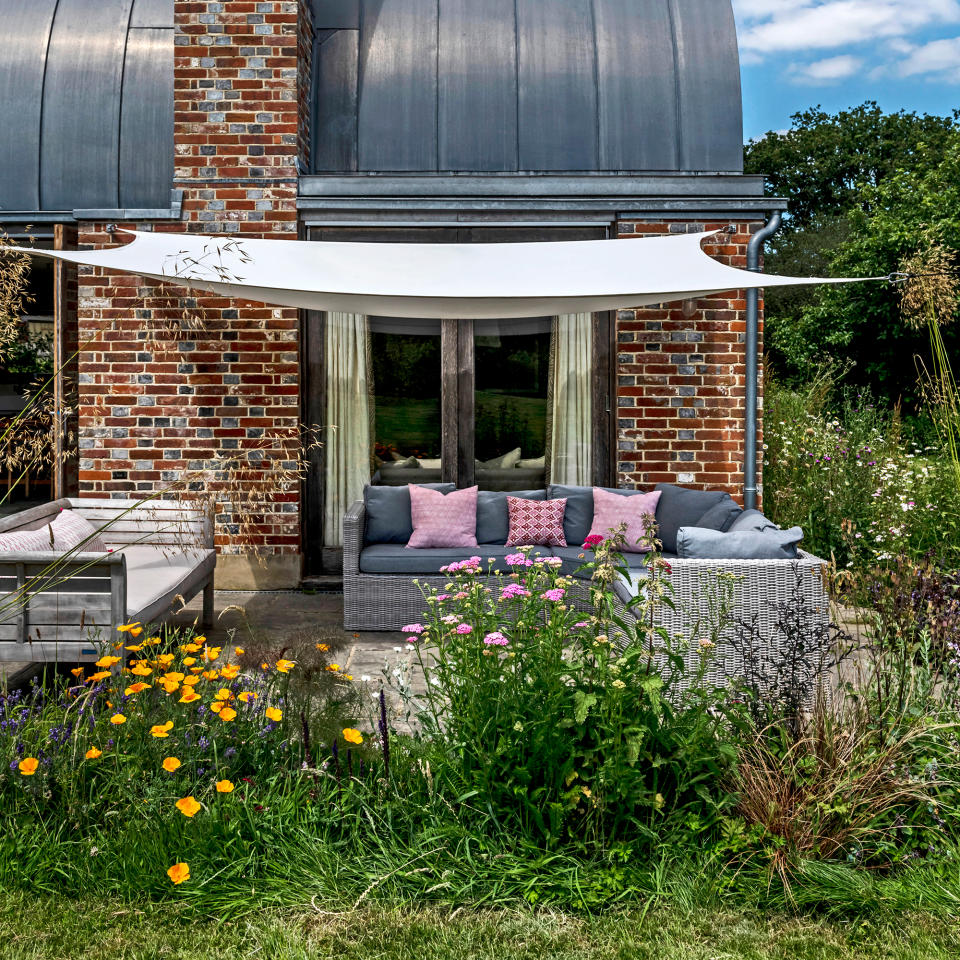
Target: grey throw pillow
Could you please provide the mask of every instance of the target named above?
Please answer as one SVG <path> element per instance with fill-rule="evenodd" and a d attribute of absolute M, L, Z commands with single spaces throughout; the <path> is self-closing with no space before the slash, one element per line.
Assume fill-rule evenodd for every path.
<path fill-rule="evenodd" d="M 475 461 L 475 468 L 480 469 L 484 468 L 489 469 L 507 469 L 515 467 L 521 458 L 521 449 L 518 447 L 513 450 L 500 456 L 492 458 L 486 461 Z"/>
<path fill-rule="evenodd" d="M 406 544 L 413 532 L 409 488 L 407 484 L 399 486 L 377 486 L 369 485 L 365 487 L 364 496 L 366 510 L 365 543 L 397 543 Z M 453 491 L 456 486 L 452 483 L 431 483 L 421 485 L 446 493 Z"/>
<path fill-rule="evenodd" d="M 716 506 L 729 495 L 721 491 L 707 491 L 690 489 L 666 483 L 658 483 L 654 489 L 661 491 L 661 497 L 656 510 L 656 518 L 658 526 L 658 536 L 662 543 L 662 549 L 667 552 L 677 552 L 677 531 L 683 526 L 698 526 L 700 520 L 711 508 Z"/>
<path fill-rule="evenodd" d="M 545 455 L 537 458 L 519 459 L 515 467 L 522 469 L 545 470 Z"/>
<path fill-rule="evenodd" d="M 764 531 L 748 530 L 722 532 L 700 527 L 681 527 L 677 535 L 678 557 L 682 559 L 777 560 L 789 560 L 798 558 L 797 545 L 804 535 L 800 526 L 785 530 L 773 529 Z"/>
<path fill-rule="evenodd" d="M 383 471 L 388 471 L 400 469 L 416 468 L 420 465 L 415 457 L 410 456 L 405 458 L 382 462 L 379 468 Z"/>
<path fill-rule="evenodd" d="M 737 532 L 747 530 L 761 531 L 770 530 L 777 530 L 779 527 L 763 515 L 761 511 L 754 509 L 750 509 L 742 512 L 733 522 L 729 528 L 729 532 Z"/>
<path fill-rule="evenodd" d="M 696 522 L 696 526 L 723 531 L 727 531 L 743 512 L 737 503 L 728 494 L 724 494 L 724 498 L 708 509 Z"/>
<path fill-rule="evenodd" d="M 478 544 L 505 544 L 509 531 L 509 519 L 507 503 L 508 496 L 541 501 L 546 499 L 546 490 L 538 490 L 478 491 L 476 532 Z"/>

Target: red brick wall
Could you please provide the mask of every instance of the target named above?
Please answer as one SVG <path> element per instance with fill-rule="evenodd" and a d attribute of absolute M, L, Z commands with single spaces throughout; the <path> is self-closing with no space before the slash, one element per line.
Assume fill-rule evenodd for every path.
<path fill-rule="evenodd" d="M 698 301 L 619 311 L 617 327 L 618 423 L 618 479 L 621 484 L 640 487 L 665 482 L 727 490 L 741 500 L 743 459 L 745 301 L 743 290 Z M 737 223 L 735 235 L 723 233 L 704 244 L 705 252 L 732 266 L 745 268 L 747 242 L 759 224 Z M 725 228 L 727 223 L 624 222 L 619 225 L 618 237 L 628 238 Z"/>
<path fill-rule="evenodd" d="M 298 311 L 198 295 L 128 275 L 106 275 L 86 268 L 80 278 L 79 326 L 82 338 L 98 337 L 81 360 L 80 483 L 83 494 L 122 495 L 164 487 L 187 471 L 208 470 L 212 478 L 221 466 L 217 458 L 261 441 L 263 431 L 295 429 L 299 421 Z M 244 237 L 295 238 L 297 234 L 295 160 L 300 145 L 298 118 L 302 77 L 297 55 L 302 14 L 299 2 L 177 0 L 175 7 L 175 186 L 184 192 L 182 222 L 157 222 L 152 229 L 219 234 L 242 241 Z M 299 549 L 299 492 L 291 492 L 278 499 L 261 519 L 257 545 L 265 554 L 296 555 Z M 228 503 L 218 509 L 217 543 L 222 553 L 238 552 L 235 520 Z M 79 243 L 98 246 L 120 241 L 105 234 L 103 224 L 84 224 Z M 184 310 L 197 319 L 182 322 Z"/>

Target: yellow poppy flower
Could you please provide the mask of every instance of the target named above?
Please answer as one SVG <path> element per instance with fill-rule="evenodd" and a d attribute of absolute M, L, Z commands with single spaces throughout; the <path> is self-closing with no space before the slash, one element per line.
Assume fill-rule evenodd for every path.
<path fill-rule="evenodd" d="M 185 657 L 182 661 L 183 665 L 187 666 L 191 666 L 196 663 L 196 658 L 191 656 L 192 657 Z"/>
<path fill-rule="evenodd" d="M 219 712 L 220 721 L 228 722 L 234 720 L 238 714 L 235 709 L 229 706 L 224 706 Z"/>
<path fill-rule="evenodd" d="M 216 790 L 220 793 L 231 793 L 234 789 L 234 785 L 229 779 L 224 779 L 216 782 Z"/>
<path fill-rule="evenodd" d="M 194 638 L 194 642 L 197 646 L 198 651 L 202 645 L 206 642 L 206 637 L 201 635 Z"/>
<path fill-rule="evenodd" d="M 215 701 L 209 705 L 212 712 L 218 713 L 224 708 L 225 704 L 221 701 Z"/>
<path fill-rule="evenodd" d="M 133 667 L 130 671 L 131 674 L 144 677 L 151 675 L 153 671 L 148 665 L 140 663 Z"/>
<path fill-rule="evenodd" d="M 315 644 L 316 649 L 322 652 L 328 652 L 330 648 L 328 644 L 322 643 Z"/>
<path fill-rule="evenodd" d="M 217 659 L 220 655 L 222 648 L 220 647 L 212 647 L 204 649 L 202 657 L 206 662 L 211 662 Z"/>
<path fill-rule="evenodd" d="M 71 670 L 70 672 L 73 676 L 78 677 L 82 676 L 84 672 L 84 667 L 79 667 Z"/>
<path fill-rule="evenodd" d="M 244 655 L 245 651 L 244 648 L 238 646 L 236 647 L 235 648 L 235 654 L 236 656 L 240 656 Z"/>
<path fill-rule="evenodd" d="M 325 669 L 330 672 L 338 672 L 340 669 L 339 665 L 335 663 L 330 663 L 332 664 L 327 665 Z"/>
<path fill-rule="evenodd" d="M 215 699 L 221 701 L 227 701 L 233 698 L 233 693 L 227 688 L 222 688 L 217 691 L 215 695 Z"/>
<path fill-rule="evenodd" d="M 99 671 L 91 675 L 87 679 L 88 684 L 98 682 L 101 680 L 109 678 L 112 674 L 108 669 L 103 671 Z"/>
<path fill-rule="evenodd" d="M 353 676 L 348 674 L 341 674 L 341 678 L 344 680 L 348 681 L 352 681 L 353 680 Z"/>
<path fill-rule="evenodd" d="M 176 681 L 169 681 L 161 679 L 160 684 L 167 694 L 175 693 L 179 688 L 179 683 Z"/>
<path fill-rule="evenodd" d="M 202 809 L 202 805 L 191 795 L 177 801 L 175 805 L 180 812 L 186 817 L 191 818 Z"/>
<path fill-rule="evenodd" d="M 110 722 L 115 725 L 121 725 L 125 723 L 127 718 L 123 715 L 118 713 L 110 717 Z"/>
<path fill-rule="evenodd" d="M 175 671 L 169 671 L 163 675 L 162 679 L 171 682 L 179 683 L 183 680 L 185 675 L 183 673 Z"/>
<path fill-rule="evenodd" d="M 203 670 L 202 666 L 194 666 L 189 668 L 191 673 L 195 674 L 199 674 Z"/>
<path fill-rule="evenodd" d="M 215 669 L 203 671 L 202 676 L 209 681 L 217 680 L 219 676 L 219 671 Z"/>
<path fill-rule="evenodd" d="M 363 743 L 363 737 L 359 730 L 351 728 L 344 728 L 342 731 L 342 735 L 347 742 L 359 745 Z"/>
<path fill-rule="evenodd" d="M 185 677 L 182 682 L 183 686 L 192 687 L 198 684 L 200 678 L 195 675 Z"/>
<path fill-rule="evenodd" d="M 127 687 L 124 694 L 128 696 L 141 692 L 146 689 L 150 689 L 151 685 L 141 682 L 136 682 Z"/>
<path fill-rule="evenodd" d="M 162 766 L 164 770 L 171 773 L 174 772 L 182 765 L 179 759 L 171 756 L 164 759 L 162 763 Z"/>
<path fill-rule="evenodd" d="M 20 773 L 25 776 L 34 775 L 38 767 L 39 762 L 36 758 L 28 757 L 19 762 L 18 767 Z"/>
<path fill-rule="evenodd" d="M 279 708 L 269 707 L 265 710 L 265 714 L 268 720 L 275 722 L 279 722 L 282 718 L 282 712 Z"/>
<path fill-rule="evenodd" d="M 194 653 L 198 652 L 201 648 L 201 644 L 195 643 L 189 643 L 182 647 L 183 651 L 190 653 Z"/>
<path fill-rule="evenodd" d="M 157 661 L 160 665 L 167 666 L 172 663 L 174 659 L 174 655 L 171 653 L 166 653 L 160 655 L 157 659 Z"/>
<path fill-rule="evenodd" d="M 279 659 L 275 665 L 277 670 L 282 673 L 287 673 L 295 666 L 295 662 L 285 659 Z"/>
<path fill-rule="evenodd" d="M 123 633 L 132 632 L 136 627 L 140 626 L 140 621 L 132 623 L 118 626 L 116 631 Z"/>
<path fill-rule="evenodd" d="M 269 664 L 265 662 L 262 662 L 260 666 L 263 671 L 265 671 L 269 670 Z"/>
<path fill-rule="evenodd" d="M 240 670 L 239 666 L 234 664 L 227 665 L 220 669 L 220 676 L 225 679 L 234 679 L 239 674 Z"/>
<path fill-rule="evenodd" d="M 167 874 L 173 884 L 178 885 L 190 879 L 190 875 L 189 864 L 182 862 L 178 862 L 167 869 Z"/>
<path fill-rule="evenodd" d="M 141 652 L 144 648 L 144 643 L 134 645 L 129 645 L 124 648 L 130 652 Z"/>
<path fill-rule="evenodd" d="M 102 755 L 102 751 L 95 747 L 90 747 L 85 753 L 85 759 L 96 759 Z"/>
<path fill-rule="evenodd" d="M 145 640 L 143 644 L 156 645 L 161 643 L 161 637 L 152 637 Z"/>
<path fill-rule="evenodd" d="M 192 688 L 187 687 L 182 692 L 179 702 L 188 704 L 196 701 L 200 699 L 200 695 L 196 693 Z"/>
<path fill-rule="evenodd" d="M 169 735 L 169 731 L 173 728 L 174 724 L 173 721 L 167 721 L 166 723 L 162 724 L 153 725 L 150 730 L 151 735 L 156 738 L 167 738 Z"/>
<path fill-rule="evenodd" d="M 240 701 L 244 703 L 250 702 L 252 700 L 256 699 L 257 695 L 255 692 L 245 691 L 239 694 L 237 698 Z"/>

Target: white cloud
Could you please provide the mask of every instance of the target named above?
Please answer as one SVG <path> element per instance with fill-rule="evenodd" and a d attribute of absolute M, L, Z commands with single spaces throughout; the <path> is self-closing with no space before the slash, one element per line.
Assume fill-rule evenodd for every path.
<path fill-rule="evenodd" d="M 926 76 L 931 79 L 960 84 L 960 37 L 953 37 L 934 40 L 913 48 L 904 59 L 897 64 L 895 69 L 898 74 L 905 77 L 918 76 Z"/>
<path fill-rule="evenodd" d="M 787 51 L 826 50 L 883 39 L 906 38 L 920 30 L 939 24 L 960 22 L 960 0 L 812 0 L 734 0 L 737 17 L 740 24 L 740 44 L 742 50 L 762 55 Z"/>
<path fill-rule="evenodd" d="M 844 54 L 804 64 L 792 64 L 788 71 L 791 78 L 798 82 L 816 85 L 830 84 L 851 76 L 861 71 L 865 62 L 860 58 L 852 55 Z"/>

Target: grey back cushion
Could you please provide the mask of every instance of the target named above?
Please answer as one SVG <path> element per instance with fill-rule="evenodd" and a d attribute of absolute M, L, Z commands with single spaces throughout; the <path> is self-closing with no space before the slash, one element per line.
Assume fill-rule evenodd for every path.
<path fill-rule="evenodd" d="M 593 487 L 555 484 L 550 484 L 547 489 L 548 500 L 567 498 L 567 503 L 564 516 L 565 539 L 568 545 L 580 547 L 589 533 L 593 523 L 594 512 Z M 601 487 L 602 490 L 624 496 L 634 496 L 649 492 L 644 490 L 635 490 Z"/>
<path fill-rule="evenodd" d="M 684 526 L 700 526 L 700 518 L 730 495 L 720 491 L 707 491 L 690 489 L 666 483 L 658 483 L 654 489 L 661 491 L 661 496 L 655 514 L 658 526 L 658 536 L 662 543 L 662 549 L 667 552 L 677 552 L 677 531 Z"/>
<path fill-rule="evenodd" d="M 697 521 L 697 526 L 722 531 L 729 530 L 738 517 L 744 512 L 729 494 L 724 494 L 723 499 L 707 510 Z"/>
<path fill-rule="evenodd" d="M 476 533 L 478 544 L 505 544 L 509 530 L 509 519 L 507 501 L 508 496 L 531 500 L 546 500 L 546 490 L 538 490 L 496 491 L 484 490 L 478 492 Z"/>
<path fill-rule="evenodd" d="M 409 486 L 377 486 L 367 485 L 364 490 L 364 497 L 366 510 L 365 543 L 407 543 L 413 531 Z M 438 490 L 445 494 L 453 491 L 456 486 L 452 483 L 428 483 L 421 485 L 431 489 Z"/>
<path fill-rule="evenodd" d="M 798 558 L 797 545 L 804 535 L 800 526 L 787 530 L 771 529 L 763 531 L 746 529 L 738 531 L 723 532 L 701 527 L 690 526 L 680 528 L 677 537 L 679 558 L 686 559 L 789 560 Z"/>
<path fill-rule="evenodd" d="M 754 509 L 750 509 L 742 512 L 734 521 L 728 529 L 732 532 L 737 532 L 747 530 L 759 531 L 770 530 L 776 530 L 780 528 L 767 518 L 761 511 Z"/>

